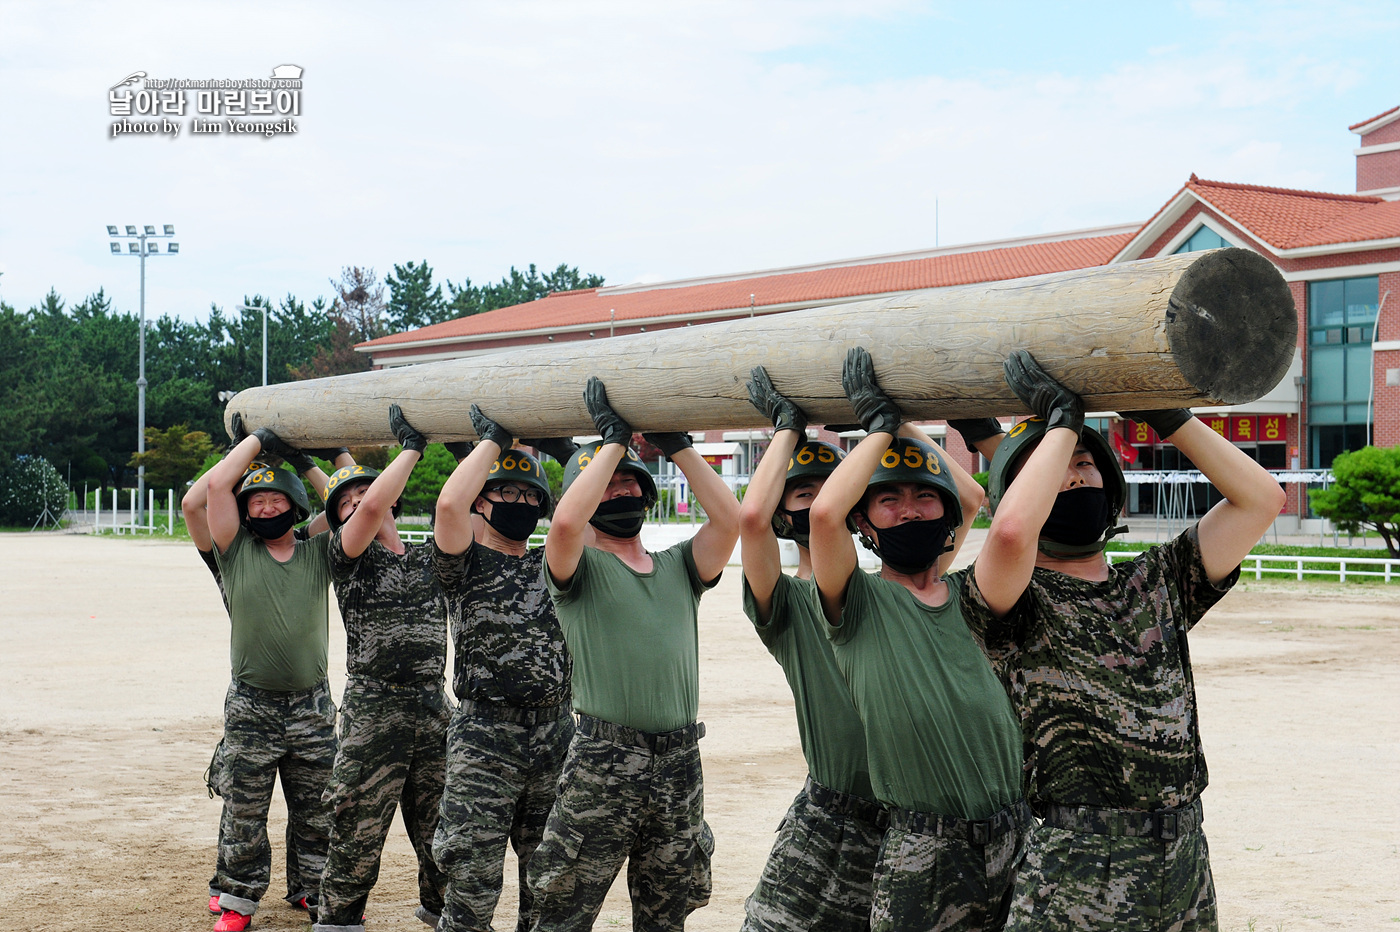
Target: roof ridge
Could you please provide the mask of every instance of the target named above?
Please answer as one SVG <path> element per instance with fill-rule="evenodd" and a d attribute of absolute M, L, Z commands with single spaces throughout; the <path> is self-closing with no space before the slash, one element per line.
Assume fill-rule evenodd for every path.
<path fill-rule="evenodd" d="M 1342 200 L 1363 203 L 1376 203 L 1384 199 L 1373 195 L 1346 194 L 1285 188 L 1274 186 L 1257 185 L 1200 179 L 1193 172 L 1186 186 L 1196 185 L 1220 188 L 1278 194 L 1328 200 Z"/>
<path fill-rule="evenodd" d="M 596 293 L 599 289 L 596 287 L 558 291 L 553 291 L 548 293 L 544 298 L 549 298 L 561 296 Z"/>

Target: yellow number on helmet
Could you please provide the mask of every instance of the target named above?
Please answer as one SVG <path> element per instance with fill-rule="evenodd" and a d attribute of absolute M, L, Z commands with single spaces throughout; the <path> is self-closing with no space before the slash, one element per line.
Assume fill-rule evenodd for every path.
<path fill-rule="evenodd" d="M 514 456 L 508 456 L 500 461 L 502 468 L 507 471 L 514 471 L 517 465 Z"/>
<path fill-rule="evenodd" d="M 501 464 L 499 460 L 493 461 L 488 471 L 488 474 L 495 474 L 501 468 Z"/>
<path fill-rule="evenodd" d="M 592 455 L 586 453 L 579 456 L 578 463 L 580 470 L 586 468 L 592 460 Z"/>
<path fill-rule="evenodd" d="M 796 454 L 795 460 L 802 465 L 807 465 L 813 462 L 814 456 L 814 452 L 811 447 L 805 446 Z"/>
<path fill-rule="evenodd" d="M 1022 421 L 1014 426 L 1008 433 L 1008 438 L 1013 438 L 1017 436 L 1027 428 L 1029 421 Z"/>
<path fill-rule="evenodd" d="M 880 464 L 887 468 L 895 468 L 900 464 L 901 460 L 900 455 L 896 449 L 887 449 L 881 457 Z"/>
<path fill-rule="evenodd" d="M 906 448 L 904 456 L 904 463 L 911 468 L 917 468 L 924 465 L 924 458 L 922 452 L 916 447 L 911 446 Z"/>
<path fill-rule="evenodd" d="M 835 461 L 835 456 L 831 448 L 823 446 L 817 449 L 817 458 L 819 462 L 828 464 Z"/>

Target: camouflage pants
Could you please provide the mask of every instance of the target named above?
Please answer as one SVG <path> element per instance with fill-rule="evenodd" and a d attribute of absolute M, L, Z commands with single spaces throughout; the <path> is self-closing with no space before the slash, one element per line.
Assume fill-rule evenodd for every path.
<path fill-rule="evenodd" d="M 831 790 L 809 778 L 777 829 L 777 838 L 753 894 L 746 901 L 742 932 L 785 932 L 789 930 L 865 930 L 869 928 L 874 869 L 887 822 L 886 814 L 878 803 Z"/>
<path fill-rule="evenodd" d="M 871 924 L 872 932 L 1000 931 L 1005 923 L 1014 877 L 1024 855 L 1026 835 L 1034 819 L 1028 806 L 1022 801 L 983 820 L 972 821 L 907 810 L 893 810 L 875 871 Z"/>
<path fill-rule="evenodd" d="M 219 830 L 219 855 L 211 888 L 219 891 L 221 906 L 246 914 L 254 913 L 270 882 L 271 848 L 267 833 L 267 816 L 276 779 L 280 776 L 288 814 L 289 854 L 294 850 L 296 863 L 288 865 L 288 902 L 316 896 L 330 834 L 330 812 L 320 799 L 335 757 L 335 708 L 326 682 L 304 691 L 280 692 L 262 690 L 234 681 L 225 696 L 225 733 L 211 765 L 210 784 L 224 800 Z"/>
<path fill-rule="evenodd" d="M 559 774 L 574 731 L 574 720 L 567 704 L 546 709 L 528 710 L 466 700 L 452 718 L 448 739 L 447 787 L 442 801 L 441 817 L 433 843 L 434 856 L 447 876 L 446 904 L 437 928 L 442 932 L 488 932 L 502 890 L 505 847 L 508 840 L 516 852 L 520 876 L 517 929 L 524 932 L 533 921 L 534 905 L 525 876 L 527 866 L 544 833 L 545 823 L 556 796 Z"/>
<path fill-rule="evenodd" d="M 548 817 L 544 838 L 528 865 L 528 880 L 537 902 L 536 930 L 591 930 L 606 895 L 624 860 L 628 862 L 628 882 L 635 932 L 683 929 L 686 914 L 709 902 L 713 837 L 703 819 L 703 781 L 697 739 L 703 735 L 703 725 L 697 723 L 664 735 L 652 735 L 582 715 L 559 780 L 559 795 Z"/>
<path fill-rule="evenodd" d="M 445 776 L 445 742 L 450 709 L 441 681 L 395 685 L 352 675 L 343 694 L 339 728 L 339 747 L 332 776 L 322 798 L 334 813 L 334 828 L 320 890 L 317 930 L 360 927 L 369 895 L 378 880 L 381 854 L 397 805 L 418 861 L 419 900 L 423 910 L 435 921 L 441 910 L 445 879 L 433 860 L 431 848 Z"/>
<path fill-rule="evenodd" d="M 1102 826 L 1082 826 L 1077 831 L 1043 823 L 1032 832 L 1024 864 L 1017 877 L 1008 930 L 1112 930 L 1129 928 L 1146 932 L 1192 932 L 1218 929 L 1217 907 L 1205 835 L 1199 827 L 1199 803 L 1195 803 L 1196 825 L 1170 840 L 1111 833 Z"/>

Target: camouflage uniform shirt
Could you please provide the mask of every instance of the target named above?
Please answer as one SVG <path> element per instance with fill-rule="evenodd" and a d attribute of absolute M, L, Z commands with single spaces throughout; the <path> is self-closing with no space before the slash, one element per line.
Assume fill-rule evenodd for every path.
<path fill-rule="evenodd" d="M 1172 541 L 1110 567 L 1107 582 L 1086 581 L 1049 569 L 1035 568 L 1029 586 L 1005 618 L 996 619 L 970 577 L 963 615 L 985 648 L 1010 695 L 1021 722 L 1029 783 L 1026 796 L 1034 803 L 1109 809 L 1155 810 L 1189 804 L 1207 784 L 1207 770 L 1200 742 L 1187 632 L 1235 584 L 1238 568 L 1217 586 L 1207 580 L 1195 526 Z"/>
<path fill-rule="evenodd" d="M 458 699 L 502 703 L 524 708 L 541 708 L 568 702 L 571 694 L 572 662 L 553 604 L 540 581 L 545 550 L 536 548 L 519 557 L 503 554 L 474 542 L 460 555 L 447 554 L 433 545 L 433 569 L 446 598 L 455 650 L 453 689 Z"/>
<path fill-rule="evenodd" d="M 343 549 L 340 529 L 333 534 L 329 554 L 332 577 L 347 636 L 347 672 L 350 677 L 369 677 L 391 683 L 440 681 L 445 666 L 446 636 L 444 621 L 444 599 L 434 579 L 431 544 L 406 544 L 403 556 L 395 553 L 376 540 L 357 558 L 348 558 Z"/>

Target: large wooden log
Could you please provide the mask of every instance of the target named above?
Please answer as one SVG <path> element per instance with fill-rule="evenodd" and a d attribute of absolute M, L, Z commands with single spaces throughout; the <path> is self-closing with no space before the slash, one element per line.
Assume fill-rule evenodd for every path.
<path fill-rule="evenodd" d="M 813 423 L 848 423 L 854 419 L 839 382 L 847 348 L 863 344 L 873 356 L 880 382 L 911 418 L 926 419 L 1027 413 L 1002 380 L 1002 361 L 1013 349 L 1029 349 L 1048 371 L 1084 396 L 1088 409 L 1109 411 L 1251 402 L 1280 381 L 1293 358 L 1298 320 L 1289 288 L 1273 265 L 1253 251 L 1231 248 L 837 305 L 594 341 L 531 346 L 483 356 L 247 389 L 228 402 L 226 417 L 240 411 L 249 429 L 267 425 L 291 443 L 306 446 L 391 443 L 386 407 L 399 402 L 411 422 L 434 440 L 475 439 L 466 410 L 472 402 L 521 437 L 589 434 L 594 429 L 581 397 L 588 376 L 602 377 L 614 406 L 639 430 L 726 429 L 767 426 L 747 400 L 745 382 L 753 365 L 764 364 L 778 388 L 805 408 Z"/>

